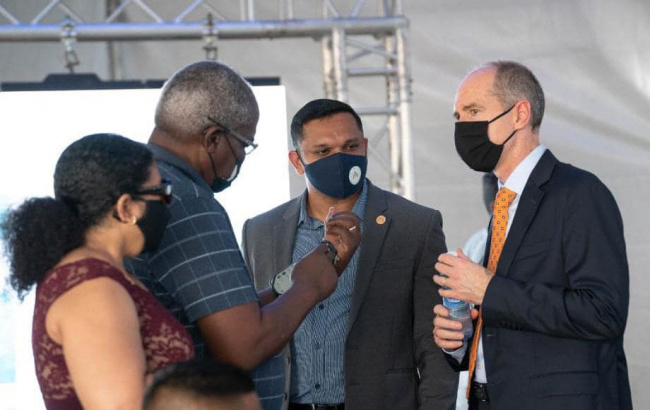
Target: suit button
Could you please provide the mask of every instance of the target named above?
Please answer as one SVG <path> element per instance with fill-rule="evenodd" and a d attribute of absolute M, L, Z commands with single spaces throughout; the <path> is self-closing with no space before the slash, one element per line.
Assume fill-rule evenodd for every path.
<path fill-rule="evenodd" d="M 319 306 L 319 309 L 322 310 L 325 308 L 324 304 L 321 303 Z"/>
<path fill-rule="evenodd" d="M 315 383 L 315 388 L 318 389 L 320 389 L 321 386 L 318 382 L 316 385 Z"/>

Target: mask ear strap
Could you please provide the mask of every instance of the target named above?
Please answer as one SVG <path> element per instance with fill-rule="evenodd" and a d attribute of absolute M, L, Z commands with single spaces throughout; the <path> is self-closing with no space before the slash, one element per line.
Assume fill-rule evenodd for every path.
<path fill-rule="evenodd" d="M 495 121 L 508 113 L 514 108 L 516 104 L 514 104 L 508 109 L 488 122 L 489 123 L 491 123 Z"/>
<path fill-rule="evenodd" d="M 500 146 L 504 146 L 515 134 L 517 131 L 518 130 L 514 130 L 506 140 L 501 144 L 500 145 Z"/>
<path fill-rule="evenodd" d="M 293 151 L 295 151 L 299 159 L 303 166 L 304 167 L 306 165 L 304 160 L 302 158 L 298 148 L 297 148 Z"/>
<path fill-rule="evenodd" d="M 215 166 L 211 153 L 206 150 L 206 156 L 207 154 L 211 163 L 212 170 L 215 177 L 216 178 L 218 177 Z"/>
<path fill-rule="evenodd" d="M 214 161 L 210 152 L 209 146 L 213 143 L 215 152 L 221 139 L 221 135 L 218 130 L 216 126 L 213 127 L 215 128 L 211 133 L 209 130 L 212 126 L 205 130 L 205 131 L 201 138 L 202 146 L 203 146 L 210 161 L 212 170 L 215 178 L 219 178 L 218 177 L 215 166 Z M 220 135 L 214 135 L 218 133 Z"/>
<path fill-rule="evenodd" d="M 227 137 L 226 140 L 228 144 L 228 145 L 233 156 L 235 157 L 236 161 L 240 161 L 240 159 L 238 158 L 236 153 L 229 139 Z"/>

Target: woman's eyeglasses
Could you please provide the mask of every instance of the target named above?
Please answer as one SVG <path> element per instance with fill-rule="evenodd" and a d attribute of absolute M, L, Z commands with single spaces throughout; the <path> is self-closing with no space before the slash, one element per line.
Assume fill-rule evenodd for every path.
<path fill-rule="evenodd" d="M 171 203 L 173 197 L 172 194 L 172 186 L 171 181 L 166 179 L 162 179 L 160 185 L 149 187 L 145 187 L 140 189 L 135 192 L 136 195 L 156 195 L 161 197 L 163 202 L 167 204 Z"/>

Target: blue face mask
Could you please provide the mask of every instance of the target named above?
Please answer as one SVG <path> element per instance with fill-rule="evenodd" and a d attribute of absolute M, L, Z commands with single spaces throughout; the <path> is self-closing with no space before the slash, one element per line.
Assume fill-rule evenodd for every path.
<path fill-rule="evenodd" d="M 363 185 L 367 167 L 367 157 L 363 155 L 354 155 L 341 153 L 337 153 L 316 161 L 312 163 L 304 165 L 306 175 L 311 184 L 320 192 L 330 197 L 339 198 L 346 198 L 354 194 L 360 190 Z"/>

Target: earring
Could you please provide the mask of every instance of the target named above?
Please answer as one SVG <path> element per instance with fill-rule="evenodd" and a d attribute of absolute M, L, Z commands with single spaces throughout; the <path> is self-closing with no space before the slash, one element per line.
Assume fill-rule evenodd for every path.
<path fill-rule="evenodd" d="M 135 225 L 137 221 L 136 217 L 134 216 L 133 215 L 129 222 L 131 225 Z"/>

